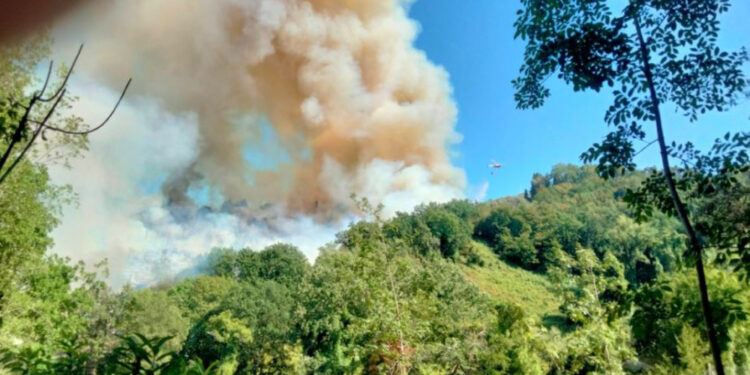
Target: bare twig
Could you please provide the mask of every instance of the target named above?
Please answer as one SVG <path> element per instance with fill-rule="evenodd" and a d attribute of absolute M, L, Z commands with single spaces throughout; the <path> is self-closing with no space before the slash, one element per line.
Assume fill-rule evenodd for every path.
<path fill-rule="evenodd" d="M 48 70 L 44 84 L 41 90 L 35 95 L 37 98 L 41 98 L 44 94 L 46 90 L 51 77 L 54 61 L 50 61 Z"/>
<path fill-rule="evenodd" d="M 637 156 L 638 155 L 644 151 L 649 147 L 658 141 L 658 139 L 656 139 L 650 142 L 633 155 L 633 157 Z"/>
<path fill-rule="evenodd" d="M 74 69 L 81 54 L 83 48 L 83 44 L 81 44 L 69 69 L 62 83 L 56 92 L 51 96 L 47 98 L 39 98 L 39 101 L 44 102 L 49 102 L 53 100 L 64 90 L 71 75 Z"/>
<path fill-rule="evenodd" d="M 671 156 L 678 160 L 682 161 L 684 166 L 687 168 L 688 166 L 691 168 L 696 169 L 694 164 L 690 161 L 681 157 L 673 156 Z"/>
<path fill-rule="evenodd" d="M 5 150 L 0 158 L 0 184 L 2 184 L 31 148 L 40 135 L 45 139 L 45 130 L 60 132 L 66 134 L 83 136 L 94 132 L 106 125 L 119 107 L 133 79 L 128 80 L 112 110 L 102 123 L 91 129 L 82 131 L 68 130 L 52 126 L 48 124 L 67 91 L 66 87 L 83 49 L 83 44 L 81 44 L 70 67 L 58 89 L 51 96 L 45 97 L 44 95 L 50 83 L 54 62 L 50 62 L 47 74 L 41 90 L 33 94 L 27 106 L 13 100 L 13 106 L 21 106 L 25 110 Z M 9 162 L 14 147 L 24 140 L 24 135 L 31 123 L 37 125 L 31 137 L 18 155 L 14 157 L 9 169 L 3 171 L 4 166 Z M 35 105 L 40 102 L 51 102 L 55 101 L 40 122 L 30 118 Z"/>
<path fill-rule="evenodd" d="M 132 78 L 127 81 L 127 82 L 118 100 L 112 110 L 102 123 L 95 127 L 91 129 L 83 131 L 73 131 L 55 127 L 45 124 L 43 125 L 46 129 L 72 135 L 86 135 L 94 132 L 98 130 L 104 126 L 111 118 L 119 106 L 127 91 L 132 81 Z M 42 125 L 38 122 L 34 121 L 34 123 Z"/>

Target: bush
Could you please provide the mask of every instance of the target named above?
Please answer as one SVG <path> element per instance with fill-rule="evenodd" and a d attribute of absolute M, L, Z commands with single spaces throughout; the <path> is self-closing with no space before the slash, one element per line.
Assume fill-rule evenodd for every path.
<path fill-rule="evenodd" d="M 516 209 L 502 207 L 492 212 L 488 217 L 478 223 L 475 229 L 474 235 L 488 244 L 499 256 L 508 261 L 523 266 L 521 267 L 532 269 L 538 268 L 540 264 L 538 253 L 533 240 L 531 226 L 526 222 L 525 218 L 518 213 Z"/>
<path fill-rule="evenodd" d="M 440 251 L 444 258 L 454 259 L 458 254 L 471 245 L 471 229 L 468 223 L 464 222 L 453 213 L 443 208 L 434 207 L 430 207 L 420 213 L 421 218 L 429 229 L 433 236 L 438 239 Z"/>
<path fill-rule="evenodd" d="M 414 214 L 405 214 L 401 213 L 394 219 L 384 225 L 383 232 L 389 241 L 400 241 L 418 255 L 425 256 L 438 252 L 445 258 L 454 259 L 471 248 L 471 226 L 453 212 L 442 206 L 434 205 L 417 207 Z"/>

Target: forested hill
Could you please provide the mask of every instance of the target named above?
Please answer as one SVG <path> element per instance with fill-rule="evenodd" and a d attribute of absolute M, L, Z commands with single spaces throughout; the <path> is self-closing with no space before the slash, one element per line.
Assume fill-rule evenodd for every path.
<path fill-rule="evenodd" d="M 312 266 L 293 245 L 279 244 L 263 249 L 213 249 L 203 275 L 139 290 L 111 291 L 94 276 L 62 259 L 44 254 L 56 213 L 43 203 L 31 204 L 45 194 L 23 195 L 40 219 L 27 227 L 47 229 L 1 240 L 40 250 L 14 261 L 16 272 L 4 279 L 0 336 L 5 372 L 31 374 L 449 374 L 618 374 L 626 373 L 695 374 L 703 372 L 710 359 L 702 332 L 702 316 L 693 273 L 683 263 L 684 242 L 675 219 L 657 216 L 645 224 L 634 221 L 622 199 L 628 189 L 638 185 L 647 172 L 635 172 L 607 181 L 599 179 L 592 167 L 559 165 L 548 174 L 535 174 L 526 194 L 483 203 L 463 201 L 426 205 L 386 221 L 365 199 L 358 202 L 369 219 L 353 225 L 323 250 Z M 748 288 L 730 273 L 713 267 L 707 275 L 725 355 L 734 374 L 749 373 L 750 327 L 744 315 L 750 301 Z M 39 187 L 41 192 L 51 192 L 44 171 L 27 170 L 13 183 Z M 0 205 L 5 219 L 14 205 Z"/>

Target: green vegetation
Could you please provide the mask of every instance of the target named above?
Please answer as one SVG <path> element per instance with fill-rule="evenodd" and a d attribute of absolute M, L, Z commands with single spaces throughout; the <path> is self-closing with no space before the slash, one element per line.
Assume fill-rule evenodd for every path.
<path fill-rule="evenodd" d="M 746 151 L 737 148 L 750 138 L 745 134 L 720 140 L 715 153 L 704 157 L 685 146 L 677 151 L 697 161 L 695 168 L 684 168 L 676 177 L 691 212 L 702 214 L 692 221 L 703 242 L 698 250 L 685 236 L 691 226 L 677 219 L 657 170 L 637 171 L 621 159 L 615 169 L 607 153 L 599 166 L 557 165 L 548 174 L 535 174 L 525 194 L 484 203 L 461 201 L 424 205 L 388 220 L 364 198 L 357 202 L 370 220 L 354 223 L 322 250 L 313 265 L 292 245 L 277 244 L 261 249 L 211 249 L 201 275 L 141 289 L 111 290 L 102 280 L 106 263 L 89 268 L 49 253 L 62 205 L 75 198 L 70 190 L 50 183 L 45 163 L 17 154 L 18 165 L 0 187 L 0 374 L 113 374 L 117 375 L 264 374 L 660 374 L 713 374 L 712 346 L 718 349 L 724 372 L 737 375 L 750 373 L 750 293 L 747 286 L 748 169 Z M 1 52 L 0 69 L 0 150 L 31 141 L 29 131 L 17 131 L 20 119 L 12 101 L 33 91 L 31 71 L 46 51 L 44 40 Z M 59 138 L 54 141 L 53 162 L 85 149 L 85 138 Z M 597 88 L 618 72 L 581 79 L 580 72 L 591 73 L 575 61 L 569 77 L 575 85 Z M 694 287 L 702 275 L 691 270 L 705 259 L 705 290 Z M 705 294 L 710 292 L 712 319 L 705 320 Z M 51 119 L 77 128 L 79 120 Z M 674 2 L 632 2 L 642 7 Z M 540 83 L 536 75 L 523 85 Z M 561 1 L 571 9 L 577 3 Z M 528 1 L 528 7 L 545 3 Z"/>
<path fill-rule="evenodd" d="M 475 250 L 481 260 L 482 266 L 469 265 L 461 264 L 460 268 L 466 279 L 474 285 L 482 292 L 486 294 L 495 302 L 518 306 L 530 314 L 541 318 L 554 316 L 559 313 L 558 308 L 562 300 L 554 294 L 551 283 L 545 275 L 531 272 L 516 266 L 512 266 L 498 259 L 487 246 L 479 242 L 474 242 Z"/>
<path fill-rule="evenodd" d="M 523 109 L 540 107 L 551 94 L 544 84 L 553 74 L 577 91 L 592 90 L 598 92 L 607 84 L 614 99 L 604 115 L 604 122 L 613 128 L 603 141 L 596 143 L 580 156 L 585 163 L 596 162 L 598 175 L 611 179 L 624 171 L 635 171 L 634 157 L 654 143 L 658 144 L 662 169 L 652 171 L 637 189 L 628 189 L 625 198 L 639 221 L 650 219 L 656 211 L 680 218 L 690 251 L 688 256 L 695 265 L 706 332 L 712 351 L 714 369 L 718 375 L 725 375 L 719 334 L 709 295 L 704 259 L 706 247 L 711 247 L 718 261 L 748 274 L 747 230 L 735 231 L 737 225 L 725 217 L 714 227 L 710 211 L 694 210 L 704 204 L 744 190 L 742 180 L 750 168 L 750 135 L 746 132 L 728 133 L 704 154 L 691 143 L 670 143 L 665 134 L 661 111 L 669 105 L 692 123 L 708 111 L 724 111 L 737 104 L 750 82 L 745 76 L 743 66 L 750 58 L 745 48 L 731 52 L 719 46 L 720 16 L 730 9 L 730 0 L 712 0 L 689 2 L 678 0 L 631 0 L 621 5 L 605 0 L 579 1 L 569 0 L 551 1 L 521 0 L 522 8 L 517 13 L 515 37 L 526 41 L 521 76 L 513 81 L 517 106 Z M 533 260 L 523 244 L 512 244 L 512 248 L 527 261 Z M 656 140 L 648 141 L 645 125 L 654 125 Z M 634 149 L 635 140 L 647 144 L 639 152 Z M 685 168 L 672 167 L 678 160 Z M 706 216 L 695 216 L 696 211 Z"/>
<path fill-rule="evenodd" d="M 419 207 L 415 212 L 384 220 L 364 199 L 361 206 L 375 220 L 358 222 L 340 234 L 311 265 L 294 246 L 279 244 L 260 250 L 215 249 L 207 258 L 204 275 L 138 290 L 111 291 L 93 274 L 60 258 L 28 250 L 29 261 L 19 261 L 3 291 L 3 320 L 0 330 L 2 371 L 14 374 L 326 374 L 620 374 L 629 373 L 678 374 L 704 371 L 711 361 L 694 277 L 682 255 L 686 250 L 677 220 L 662 215 L 648 224 L 638 224 L 621 198 L 627 188 L 638 185 L 647 173 L 635 172 L 607 181 L 599 179 L 594 168 L 559 165 L 548 174 L 533 176 L 531 190 L 522 196 L 484 203 L 460 201 Z M 745 282 L 719 264 L 710 267 L 709 278 L 720 342 L 728 371 L 745 374 L 750 364 L 750 325 L 747 321 L 750 301 Z M 41 203 L 46 196 L 40 193 L 28 207 L 28 214 L 56 216 L 56 211 Z M 37 172 L 29 163 L 11 178 L 9 188 Z M 58 190 L 41 177 L 35 186 L 43 192 Z M 24 236 L 11 238 L 19 244 L 29 240 Z M 533 256 L 517 257 L 520 248 Z M 45 239 L 53 225 L 38 234 Z"/>

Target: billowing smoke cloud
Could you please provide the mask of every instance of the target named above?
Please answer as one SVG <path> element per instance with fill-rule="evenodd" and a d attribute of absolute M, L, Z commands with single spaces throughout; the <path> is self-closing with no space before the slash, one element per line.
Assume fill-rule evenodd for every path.
<path fill-rule="evenodd" d="M 163 1 L 127 0 L 90 9 L 86 17 L 94 40 L 88 43 L 86 53 L 96 57 L 84 71 L 93 71 L 115 83 L 130 71 L 135 76 L 137 93 L 155 96 L 171 111 L 197 113 L 201 148 L 192 167 L 172 175 L 164 190 L 175 202 L 185 201 L 187 189 L 197 180 L 207 180 L 229 200 L 281 203 L 291 212 L 315 213 L 350 204 L 348 192 L 367 190 L 374 181 L 362 176 L 370 171 L 379 172 L 376 200 L 396 191 L 410 192 L 427 183 L 455 197 L 465 185 L 462 173 L 451 165 L 446 148 L 460 139 L 454 131 L 456 111 L 446 73 L 429 62 L 424 54 L 412 46 L 418 26 L 408 19 L 402 3 L 392 0 L 259 0 Z M 278 144 L 262 147 L 265 159 L 273 168 L 249 163 L 246 150 L 261 147 L 266 140 L 258 129 L 263 121 L 271 125 Z"/>
<path fill-rule="evenodd" d="M 450 163 L 450 147 L 461 139 L 454 130 L 456 111 L 447 74 L 412 45 L 419 27 L 407 17 L 404 0 L 116 0 L 94 3 L 59 28 L 63 46 L 72 41 L 86 40 L 85 58 L 78 70 L 114 89 L 129 75 L 134 76 L 129 110 L 136 117 L 111 124 L 123 128 L 121 136 L 111 140 L 117 145 L 98 151 L 99 135 L 92 137 L 92 151 L 86 162 L 100 165 L 101 177 L 117 188 L 82 195 L 81 211 L 95 200 L 104 212 L 129 220 L 134 232 L 123 237 L 154 236 L 147 248 L 208 250 L 215 245 L 241 245 L 252 241 L 243 234 L 274 240 L 293 222 L 308 228 L 343 222 L 355 210 L 350 197 L 351 192 L 385 205 L 388 215 L 426 201 L 442 201 L 463 196 L 465 175 Z M 140 198 L 124 207 L 106 207 L 113 199 L 113 191 Z M 74 165 L 72 182 L 77 190 L 79 184 L 104 188 L 106 184 L 81 176 Z M 132 148 L 154 147 L 133 159 L 113 157 L 119 149 L 132 156 Z M 162 195 L 142 193 L 144 184 L 158 185 Z M 227 229 L 232 239 L 211 239 L 211 233 Z M 100 151 L 119 160 L 102 165 Z M 138 168 L 149 168 L 149 173 L 132 171 Z"/>
<path fill-rule="evenodd" d="M 57 253 L 92 264 L 108 257 L 112 285 L 119 286 L 128 283 L 141 285 L 174 278 L 196 265 L 204 255 L 216 247 L 245 248 L 259 249 L 277 242 L 295 243 L 311 260 L 315 258 L 318 247 L 333 240 L 336 232 L 346 226 L 352 217 L 346 216 L 340 220 L 321 222 L 310 216 L 285 214 L 279 206 L 268 206 L 253 213 L 247 212 L 249 204 L 240 202 L 223 202 L 213 207 L 208 204 L 194 207 L 176 206 L 160 193 L 160 186 L 165 177 L 189 167 L 197 157 L 199 138 L 197 118 L 194 114 L 174 115 L 165 111 L 154 100 L 129 100 L 120 107 L 114 120 L 91 138 L 89 151 L 82 158 L 72 160 L 70 169 L 57 167 L 51 169 L 53 179 L 58 183 L 71 185 L 78 196 L 78 204 L 64 207 L 62 224 L 53 234 Z M 116 100 L 116 92 L 89 80 L 76 79 L 71 87 L 74 92 L 82 93 L 81 99 L 75 106 L 76 113 L 86 119 L 98 119 L 105 115 L 109 105 Z"/>

